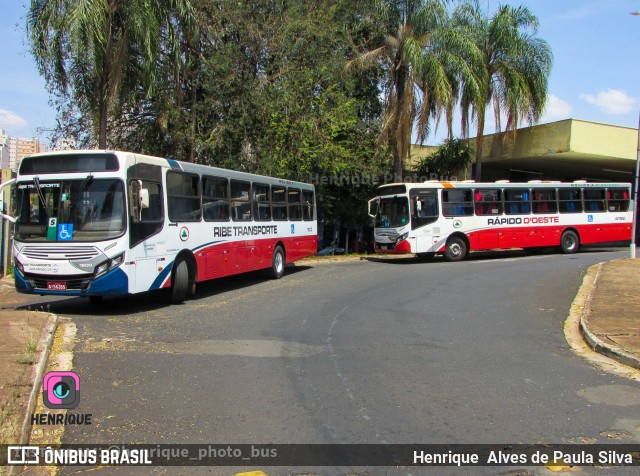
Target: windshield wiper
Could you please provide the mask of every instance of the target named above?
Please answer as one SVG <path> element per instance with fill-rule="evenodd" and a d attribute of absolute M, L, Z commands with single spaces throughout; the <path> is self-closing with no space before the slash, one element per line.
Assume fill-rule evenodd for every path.
<path fill-rule="evenodd" d="M 47 218 L 48 218 L 50 214 L 49 212 L 49 208 L 41 188 L 39 179 L 36 175 L 33 180 L 34 184 L 40 200 L 42 204 L 45 209 Z"/>
<path fill-rule="evenodd" d="M 73 203 L 71 208 L 75 208 L 79 202 L 88 184 L 92 181 L 94 177 L 90 174 L 85 178 L 80 187 L 80 189 L 77 197 Z"/>

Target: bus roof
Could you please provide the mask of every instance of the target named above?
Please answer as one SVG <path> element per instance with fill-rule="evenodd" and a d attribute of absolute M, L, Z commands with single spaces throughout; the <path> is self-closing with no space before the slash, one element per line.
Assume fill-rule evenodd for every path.
<path fill-rule="evenodd" d="M 272 177 L 227 169 L 182 161 L 123 151 L 111 150 L 81 149 L 77 150 L 51 151 L 26 156 L 23 160 L 61 156 L 95 155 L 106 154 L 114 155 L 125 161 L 132 163 L 144 163 L 178 171 L 182 171 L 188 173 L 196 173 L 204 175 L 218 175 L 239 180 L 244 180 L 269 184 L 280 184 L 290 186 L 296 186 L 306 189 L 313 189 L 314 185 L 302 182 L 294 181 L 282 178 Z M 78 170 L 78 172 L 84 173 L 86 171 Z M 68 173 L 67 169 L 63 172 Z M 29 172 L 24 175 L 30 175 Z"/>
<path fill-rule="evenodd" d="M 450 189 L 454 188 L 459 189 L 498 188 L 512 189 L 523 188 L 546 188 L 569 187 L 585 188 L 598 187 L 631 187 L 630 183 L 589 182 L 580 180 L 571 182 L 534 180 L 526 182 L 513 182 L 502 180 L 491 182 L 476 182 L 471 180 L 459 181 L 434 181 L 393 183 L 382 185 L 377 189 L 380 194 L 384 193 L 388 188 L 391 194 L 403 193 L 402 188 L 406 191 L 416 188 Z"/>

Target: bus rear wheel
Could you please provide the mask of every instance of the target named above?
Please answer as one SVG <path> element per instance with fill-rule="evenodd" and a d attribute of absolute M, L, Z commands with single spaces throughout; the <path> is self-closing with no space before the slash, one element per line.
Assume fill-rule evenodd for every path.
<path fill-rule="evenodd" d="M 186 298 L 188 290 L 189 279 L 188 272 L 188 267 L 186 261 L 180 260 L 175 263 L 175 270 L 172 277 L 172 283 L 169 292 L 169 302 L 173 304 L 181 304 Z"/>
<path fill-rule="evenodd" d="M 467 247 L 466 243 L 462 238 L 458 237 L 450 237 L 446 244 L 444 255 L 445 259 L 452 262 L 459 261 L 463 260 L 466 256 L 467 252 Z"/>
<path fill-rule="evenodd" d="M 277 245 L 274 250 L 272 260 L 272 275 L 274 279 L 280 279 L 284 275 L 285 263 L 285 258 L 284 251 L 280 245 Z"/>
<path fill-rule="evenodd" d="M 579 237 L 574 231 L 568 230 L 562 234 L 560 242 L 561 249 L 564 254 L 570 254 L 574 253 L 578 250 L 579 246 Z"/>

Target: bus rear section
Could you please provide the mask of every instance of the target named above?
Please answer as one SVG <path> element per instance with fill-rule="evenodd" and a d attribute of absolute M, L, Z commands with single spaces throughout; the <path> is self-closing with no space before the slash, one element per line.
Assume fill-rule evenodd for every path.
<path fill-rule="evenodd" d="M 632 208 L 630 184 L 618 183 L 607 184 L 579 182 L 571 183 L 551 182 L 509 183 L 505 182 L 485 183 L 439 182 L 435 183 L 396 184 L 379 187 L 378 196 L 369 202 L 369 214 L 375 219 L 375 252 L 388 254 L 413 253 L 426 258 L 440 252 L 449 261 L 463 260 L 470 251 L 519 248 L 558 247 L 565 253 L 575 253 L 581 245 L 614 242 L 625 242 L 631 240 Z"/>

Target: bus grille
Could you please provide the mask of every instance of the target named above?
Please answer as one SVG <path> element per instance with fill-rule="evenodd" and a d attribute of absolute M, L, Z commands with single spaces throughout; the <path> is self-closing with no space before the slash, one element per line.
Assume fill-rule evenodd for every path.
<path fill-rule="evenodd" d="M 23 249 L 22 253 L 29 258 L 39 260 L 77 260 L 88 259 L 101 255 L 100 251 L 96 248 L 91 246 L 63 247 L 50 247 L 28 246 Z"/>
<path fill-rule="evenodd" d="M 42 289 L 47 290 L 47 282 L 66 282 L 66 290 L 82 290 L 87 288 L 91 281 L 92 275 L 87 275 L 59 276 L 44 278 L 39 275 L 34 275 L 29 273 L 25 273 L 24 277 L 26 281 L 32 289 Z"/>

